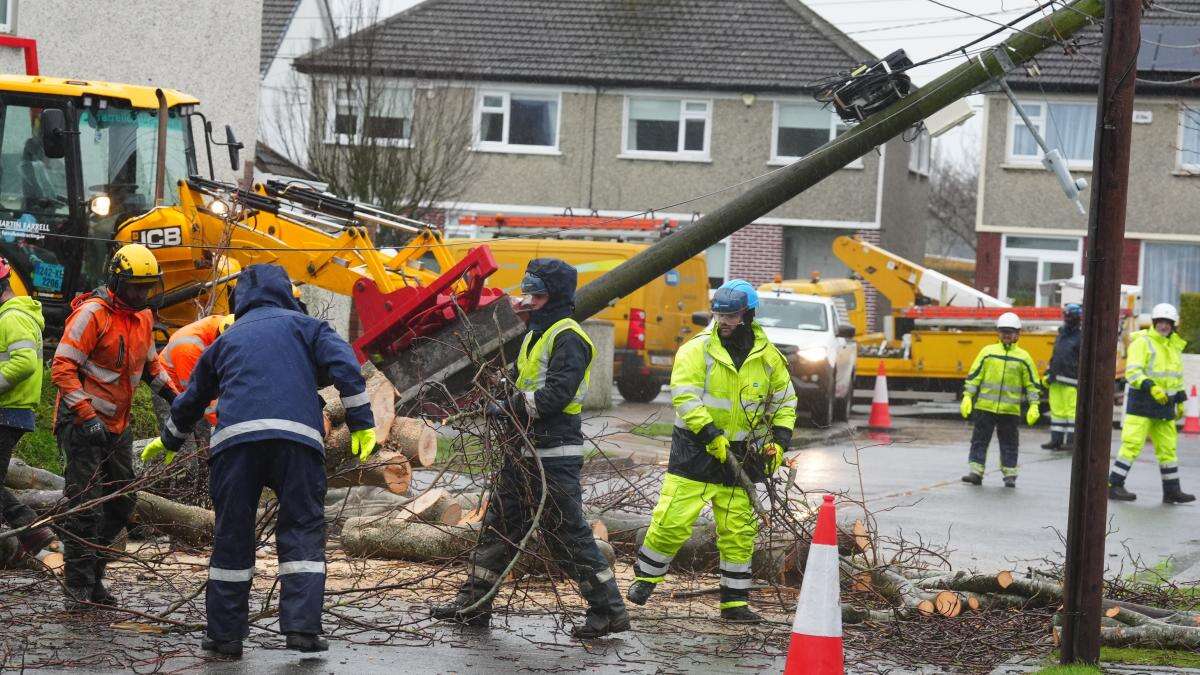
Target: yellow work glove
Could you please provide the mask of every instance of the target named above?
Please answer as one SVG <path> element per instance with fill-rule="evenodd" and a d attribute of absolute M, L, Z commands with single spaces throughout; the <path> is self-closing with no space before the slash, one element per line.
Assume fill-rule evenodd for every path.
<path fill-rule="evenodd" d="M 1161 404 L 1165 404 L 1170 400 L 1165 390 L 1161 387 L 1157 385 L 1152 385 L 1150 392 L 1155 401 Z"/>
<path fill-rule="evenodd" d="M 351 455 L 356 456 L 360 462 L 364 462 L 374 452 L 376 445 L 376 435 L 373 428 L 351 432 Z"/>
<path fill-rule="evenodd" d="M 960 412 L 963 418 L 965 419 L 969 418 L 973 409 L 973 403 L 971 395 L 964 395 L 960 405 Z"/>
<path fill-rule="evenodd" d="M 769 442 L 763 447 L 763 453 L 766 457 L 766 466 L 768 476 L 774 474 L 776 470 L 780 467 L 783 462 L 783 448 L 779 443 Z"/>
<path fill-rule="evenodd" d="M 721 464 L 726 463 L 728 451 L 730 444 L 728 438 L 721 434 L 707 444 L 706 451 Z"/>
<path fill-rule="evenodd" d="M 167 450 L 161 438 L 155 438 L 148 443 L 140 454 L 140 458 L 143 463 L 149 463 L 165 453 L 163 462 L 166 466 L 172 464 L 176 456 L 176 452 Z"/>
<path fill-rule="evenodd" d="M 1040 410 L 1038 405 L 1036 403 L 1029 405 L 1026 415 L 1026 421 L 1029 426 L 1034 426 L 1040 418 Z"/>

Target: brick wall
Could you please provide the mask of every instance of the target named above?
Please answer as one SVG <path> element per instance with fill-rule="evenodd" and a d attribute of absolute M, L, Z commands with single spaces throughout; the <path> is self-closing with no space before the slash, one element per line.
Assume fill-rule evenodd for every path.
<path fill-rule="evenodd" d="M 1139 281 L 1141 244 L 1143 240 L 1129 239 L 1123 239 L 1121 274 L 1121 284 L 1138 285 Z M 1084 236 L 1083 241 L 1080 269 L 1082 273 L 1086 275 L 1087 267 L 1087 251 L 1088 239 Z"/>
<path fill-rule="evenodd" d="M 783 272 L 783 255 L 784 247 L 782 226 L 754 224 L 743 228 L 732 235 L 729 253 L 729 270 L 730 278 L 742 278 L 756 285 L 762 283 L 773 281 L 775 276 Z"/>
<path fill-rule="evenodd" d="M 977 232 L 975 288 L 994 297 L 999 293 L 999 277 L 1002 234 L 990 232 Z"/>

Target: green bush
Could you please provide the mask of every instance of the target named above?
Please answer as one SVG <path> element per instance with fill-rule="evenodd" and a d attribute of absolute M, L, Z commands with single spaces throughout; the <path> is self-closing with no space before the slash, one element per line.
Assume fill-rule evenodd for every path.
<path fill-rule="evenodd" d="M 44 373 L 41 398 L 36 410 L 37 426 L 36 430 L 24 436 L 13 451 L 15 455 L 31 465 L 61 474 L 63 466 L 63 458 L 57 446 L 52 427 L 57 390 L 51 382 L 49 368 Z M 148 387 L 142 385 L 136 391 L 131 413 L 131 423 L 134 439 L 140 439 L 157 435 L 157 423 L 151 404 L 151 393 Z"/>
<path fill-rule="evenodd" d="M 1200 354 L 1200 293 L 1186 292 L 1180 294 L 1180 320 L 1179 335 L 1189 342 L 1184 353 Z"/>

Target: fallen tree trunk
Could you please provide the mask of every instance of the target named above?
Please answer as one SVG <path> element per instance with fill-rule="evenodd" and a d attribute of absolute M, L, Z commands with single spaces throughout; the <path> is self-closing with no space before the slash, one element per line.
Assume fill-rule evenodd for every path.
<path fill-rule="evenodd" d="M 66 484 L 63 478 L 52 472 L 30 466 L 20 459 L 13 458 L 9 461 L 8 469 L 4 482 L 5 487 L 16 490 L 62 490 Z"/>
<path fill-rule="evenodd" d="M 341 543 L 346 553 L 354 557 L 405 560 L 415 562 L 427 562 L 444 561 L 463 555 L 473 547 L 476 541 L 478 526 L 444 526 L 393 518 L 350 518 L 342 528 Z"/>
<path fill-rule="evenodd" d="M 428 491 L 400 507 L 398 517 L 408 520 L 414 520 L 426 523 L 448 525 L 458 525 L 462 519 L 463 508 L 445 489 L 437 488 Z"/>
<path fill-rule="evenodd" d="M 326 468 L 329 476 L 328 487 L 372 486 L 385 488 L 394 494 L 403 495 L 407 493 L 412 480 L 412 470 L 409 462 L 402 454 L 386 451 L 379 451 L 369 457 L 367 462 L 360 464 L 357 458 L 350 456 L 350 434 L 346 426 L 333 429 L 327 437 Z"/>
<path fill-rule="evenodd" d="M 1137 647 L 1180 650 L 1200 650 L 1200 628 L 1177 626 L 1155 621 L 1148 624 L 1137 626 L 1109 627 L 1101 628 L 1101 641 L 1103 645 L 1111 647 Z"/>
<path fill-rule="evenodd" d="M 216 516 L 213 511 L 172 501 L 148 492 L 136 492 L 137 502 L 130 522 L 152 528 L 176 540 L 195 547 L 211 545 Z M 66 509 L 68 505 L 60 491 L 48 490 L 22 490 L 14 493 L 19 501 L 43 515 Z"/>

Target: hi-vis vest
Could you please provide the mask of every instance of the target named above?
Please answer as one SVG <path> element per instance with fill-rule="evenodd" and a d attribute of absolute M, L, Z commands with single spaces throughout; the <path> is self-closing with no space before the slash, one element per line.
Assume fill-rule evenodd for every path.
<path fill-rule="evenodd" d="M 536 342 L 531 345 L 533 332 L 526 334 L 520 349 L 517 360 L 517 390 L 531 394 L 543 388 L 555 338 L 562 332 L 569 330 L 574 332 L 582 338 L 594 356 L 595 347 L 578 322 L 568 317 L 551 325 Z M 590 360 L 574 397 L 561 412 L 572 415 L 579 414 L 582 410 L 582 403 L 589 385 L 592 362 Z"/>

